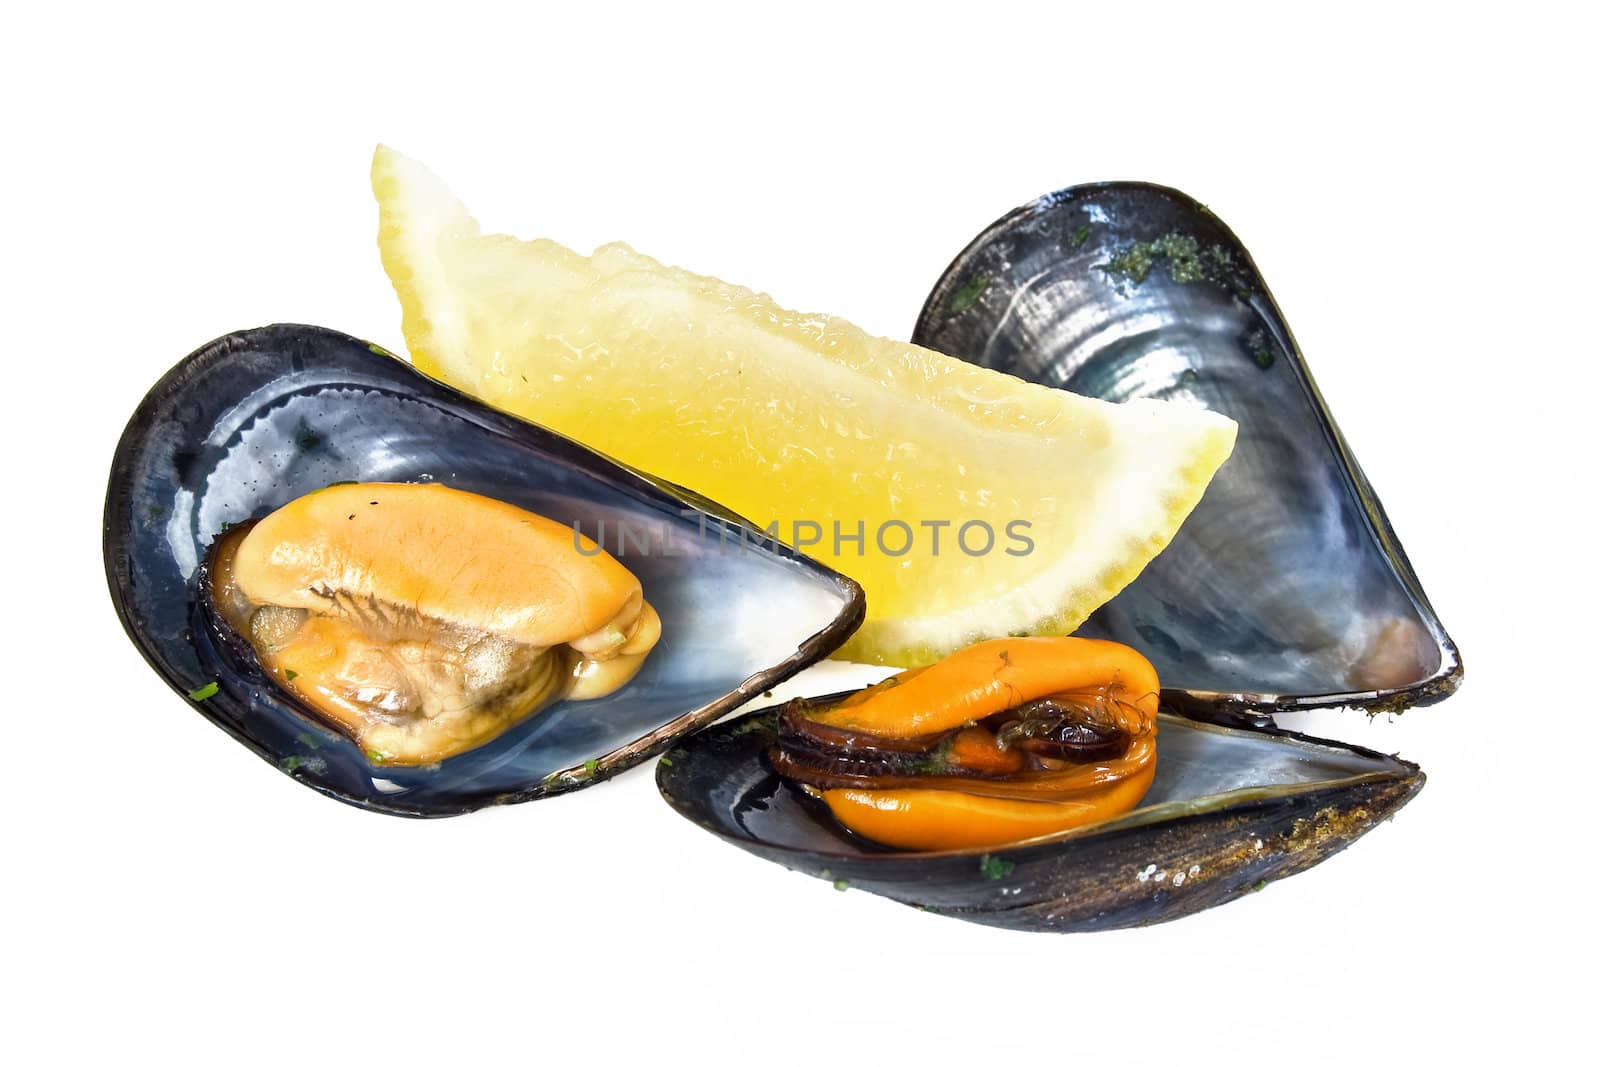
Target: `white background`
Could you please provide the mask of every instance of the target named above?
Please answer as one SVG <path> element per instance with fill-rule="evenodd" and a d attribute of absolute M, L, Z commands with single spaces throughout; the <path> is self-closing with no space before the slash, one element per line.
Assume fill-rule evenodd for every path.
<path fill-rule="evenodd" d="M 1334 5 L 1311 17 L 1278 8 L 1049 3 L 1034 12 L 987 0 L 878 16 L 861 5 L 626 11 L 607 5 L 341 12 L 337 5 L 53 6 L 8 13 L 0 39 L 4 107 L 5 613 L 0 1039 L 11 1062 L 537 1062 L 561 1056 L 682 1062 L 1391 1062 L 1573 1055 L 1594 999 L 1593 450 L 1596 280 L 1594 27 L 1535 3 L 1491 13 Z M 943 266 L 984 224 L 1034 195 L 1083 180 L 1135 177 L 1179 186 L 1212 206 L 1253 251 L 1468 666 L 1459 696 L 1396 720 L 1329 714 L 1296 725 L 1418 759 L 1430 781 L 1415 803 L 1341 857 L 1234 904 L 1160 928 L 1065 938 L 1007 933 L 936 918 L 763 864 L 695 829 L 658 800 L 649 767 L 568 798 L 433 823 L 380 818 L 314 795 L 250 755 L 166 690 L 123 637 L 104 593 L 98 518 L 113 442 L 142 392 L 176 359 L 221 333 L 279 320 L 327 324 L 401 349 L 398 309 L 378 262 L 367 160 L 380 139 L 434 165 L 489 227 L 588 247 L 619 237 L 650 253 L 903 338 Z"/>

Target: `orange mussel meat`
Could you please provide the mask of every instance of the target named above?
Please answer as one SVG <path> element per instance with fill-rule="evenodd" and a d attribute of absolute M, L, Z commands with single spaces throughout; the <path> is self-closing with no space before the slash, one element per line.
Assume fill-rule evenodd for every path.
<path fill-rule="evenodd" d="M 865 837 L 901 849 L 932 850 L 999 846 L 1108 819 L 1131 809 L 1142 799 L 1154 776 L 1159 682 L 1153 667 L 1135 650 L 1113 642 L 1063 637 L 996 639 L 971 646 L 929 667 L 897 675 L 833 705 L 790 704 L 781 715 L 779 741 L 768 754 L 776 770 L 819 796 L 840 823 Z"/>

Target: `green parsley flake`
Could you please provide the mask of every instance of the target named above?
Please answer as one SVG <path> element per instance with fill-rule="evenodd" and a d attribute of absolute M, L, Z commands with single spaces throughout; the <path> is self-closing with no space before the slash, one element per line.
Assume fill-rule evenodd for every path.
<path fill-rule="evenodd" d="M 1082 224 L 1074 233 L 1071 238 L 1071 243 L 1074 247 L 1082 245 L 1088 238 L 1090 231 L 1090 226 L 1087 224 Z"/>
<path fill-rule="evenodd" d="M 953 315 L 963 314 L 977 303 L 989 287 L 990 279 L 985 275 L 973 275 L 954 295 L 949 304 L 949 312 Z"/>
<path fill-rule="evenodd" d="M 839 878 L 841 879 L 836 879 L 832 882 L 834 890 L 842 892 L 848 890 L 849 886 L 849 883 L 847 879 Z"/>
<path fill-rule="evenodd" d="M 729 737 L 743 737 L 753 733 L 761 733 L 774 732 L 776 728 L 775 721 L 764 713 L 758 712 L 746 716 L 735 723 L 729 731 Z"/>
<path fill-rule="evenodd" d="M 369 761 L 375 764 L 380 764 L 386 761 L 389 757 L 388 753 L 375 749 L 367 749 L 365 754 Z"/>
<path fill-rule="evenodd" d="M 1194 236 L 1173 232 L 1150 241 L 1136 242 L 1114 255 L 1102 269 L 1109 273 L 1127 278 L 1135 284 L 1144 282 L 1157 263 L 1164 262 L 1173 281 L 1179 284 L 1222 280 L 1226 272 L 1234 266 L 1232 252 L 1219 244 L 1203 248 Z"/>
<path fill-rule="evenodd" d="M 583 770 L 587 775 L 592 776 L 597 772 L 599 765 L 598 759 L 594 758 L 587 759 L 583 766 Z"/>
<path fill-rule="evenodd" d="M 206 701 L 218 694 L 220 687 L 219 683 L 214 680 L 204 685 L 189 691 L 187 695 L 191 700 L 200 701 Z"/>
<path fill-rule="evenodd" d="M 980 871 L 984 878 L 991 880 L 1000 880 L 1009 876 L 1015 870 L 1015 863 L 1002 858 L 985 853 L 980 860 Z"/>
<path fill-rule="evenodd" d="M 298 676 L 298 672 L 292 669 L 285 668 L 284 673 L 286 681 L 294 681 Z"/>
<path fill-rule="evenodd" d="M 913 773 L 930 774 L 940 774 L 947 770 L 948 766 L 949 756 L 953 748 L 955 734 L 944 739 L 923 757 L 913 762 L 910 769 Z"/>
<path fill-rule="evenodd" d="M 1257 329 L 1247 336 L 1246 342 L 1247 348 L 1255 363 L 1262 369 L 1270 368 L 1275 360 L 1275 353 L 1263 329 Z"/>
<path fill-rule="evenodd" d="M 284 772 L 292 775 L 297 769 L 304 764 L 305 760 L 301 755 L 294 754 L 284 758 L 280 762 L 280 767 Z"/>

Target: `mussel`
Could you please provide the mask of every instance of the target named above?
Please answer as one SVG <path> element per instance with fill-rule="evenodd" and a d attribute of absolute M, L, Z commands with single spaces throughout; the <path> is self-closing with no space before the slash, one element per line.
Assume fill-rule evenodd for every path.
<path fill-rule="evenodd" d="M 203 608 L 214 609 L 219 640 L 236 644 L 327 722 L 355 738 L 371 761 L 391 766 L 433 763 L 481 744 L 559 699 L 596 699 L 614 693 L 637 673 L 662 634 L 659 619 L 635 575 L 593 541 L 542 516 L 484 497 L 438 484 L 350 483 L 315 491 L 217 539 L 201 581 Z"/>
<path fill-rule="evenodd" d="M 555 434 L 488 407 L 418 373 L 380 348 L 327 329 L 283 324 L 229 335 L 184 358 L 144 397 L 121 438 L 112 466 L 105 509 L 104 554 L 112 601 L 131 639 L 162 677 L 206 717 L 299 782 L 350 803 L 394 814 L 435 817 L 584 787 L 633 765 L 836 649 L 861 622 L 860 587 L 810 560 L 753 536 L 740 518 L 687 491 L 634 472 Z M 580 644 L 624 639 L 647 601 L 659 618 L 660 639 L 625 685 L 587 700 L 560 699 L 524 716 L 531 703 L 518 701 L 516 721 L 453 755 L 417 750 L 418 765 L 370 758 L 355 730 L 318 711 L 285 674 L 296 662 L 241 649 L 219 622 L 203 584 L 217 543 L 320 489 L 341 523 L 359 525 L 384 497 L 362 488 L 345 503 L 346 482 L 448 486 L 549 519 L 570 544 L 604 547 L 636 579 L 643 596 L 635 602 L 631 583 L 573 633 Z M 295 621 L 290 612 L 262 623 Z M 404 639 L 407 623 L 389 632 Z"/>
<path fill-rule="evenodd" d="M 1000 845 L 1103 821 L 1132 809 L 1148 790 L 1156 767 L 1157 676 L 1146 659 L 1125 645 L 1074 638 L 1031 637 L 992 640 L 973 645 L 930 666 L 893 676 L 838 703 L 790 702 L 779 717 L 779 739 L 767 755 L 776 772 L 817 796 L 841 824 L 869 839 L 898 848 L 923 850 Z"/>
<path fill-rule="evenodd" d="M 781 738 L 779 720 L 792 709 L 780 706 L 717 723 L 679 742 L 660 759 L 656 781 L 663 796 L 678 813 L 735 847 L 842 888 L 865 890 L 941 915 L 1023 931 L 1075 932 L 1143 925 L 1175 919 L 1249 894 L 1327 859 L 1390 817 L 1416 794 L 1425 781 L 1417 765 L 1371 750 L 1268 728 L 1237 729 L 1163 713 L 1159 718 L 1159 749 L 1153 781 L 1139 806 L 1120 817 L 1010 845 L 910 851 L 889 848 L 849 831 L 799 785 L 778 774 L 766 757 Z M 806 704 L 835 704 L 853 695 L 844 692 L 809 699 Z"/>
<path fill-rule="evenodd" d="M 1239 716 L 1324 706 L 1357 706 L 1378 713 L 1441 700 L 1456 689 L 1462 674 L 1460 654 L 1436 616 L 1371 487 L 1318 392 L 1286 321 L 1242 243 L 1213 213 L 1177 190 L 1140 183 L 1076 185 L 1018 208 L 988 227 L 947 268 L 925 302 L 913 341 L 1022 378 L 1105 399 L 1159 398 L 1193 403 L 1232 417 L 1240 425 L 1236 447 L 1172 542 L 1136 579 L 1077 632 L 1138 646 L 1152 661 L 1169 690 L 1170 702 L 1193 714 Z"/>

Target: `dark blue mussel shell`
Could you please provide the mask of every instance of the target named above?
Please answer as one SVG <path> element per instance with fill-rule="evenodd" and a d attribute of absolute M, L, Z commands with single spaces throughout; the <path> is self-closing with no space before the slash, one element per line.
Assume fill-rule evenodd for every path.
<path fill-rule="evenodd" d="M 1094 826 L 989 850 L 898 852 L 843 830 L 824 807 L 770 769 L 765 753 L 777 738 L 777 711 L 766 710 L 716 724 L 680 742 L 658 762 L 657 786 L 676 811 L 728 843 L 785 867 L 951 917 L 1015 930 L 1065 933 L 1145 925 L 1175 919 L 1257 891 L 1269 882 L 1303 871 L 1341 850 L 1397 811 L 1421 789 L 1425 778 L 1415 764 L 1369 750 L 1268 728 L 1236 729 L 1163 714 L 1159 725 L 1157 777 L 1140 807 L 1125 816 Z M 848 694 L 815 698 L 824 704 Z"/>
<path fill-rule="evenodd" d="M 130 637 L 158 673 L 198 711 L 282 771 L 318 791 L 375 811 L 414 816 L 454 815 L 486 805 L 523 801 L 591 784 L 639 762 L 836 649 L 861 621 L 864 598 L 854 582 L 779 546 L 759 542 L 735 516 L 691 493 L 637 473 L 552 432 L 498 411 L 424 376 L 378 347 L 327 329 L 278 324 L 222 337 L 183 360 L 155 385 L 134 413 L 115 452 L 105 510 L 104 557 L 112 600 Z M 220 532 L 330 483 L 348 481 L 434 481 L 498 498 L 580 528 L 600 540 L 638 576 L 663 622 L 661 641 L 636 679 L 606 699 L 555 704 L 483 746 L 428 767 L 386 768 L 370 764 L 353 740 L 324 726 L 214 628 L 199 602 L 200 577 L 209 548 Z M 618 551 L 619 522 L 634 535 Z"/>
<path fill-rule="evenodd" d="M 1204 206 L 1174 190 L 1140 182 L 1074 186 L 1016 209 L 982 232 L 945 271 L 923 307 L 913 338 L 919 344 L 1036 382 L 1111 400 L 1149 397 L 1198 404 L 1234 417 L 1240 426 L 1236 448 L 1170 545 L 1125 589 L 1078 631 L 1131 644 L 1150 657 L 1177 705 L 1192 713 L 1267 712 L 1339 704 L 1389 712 L 1444 699 L 1461 680 L 1461 658 L 1427 598 L 1380 504 L 1321 397 L 1282 314 L 1239 238 Z"/>

